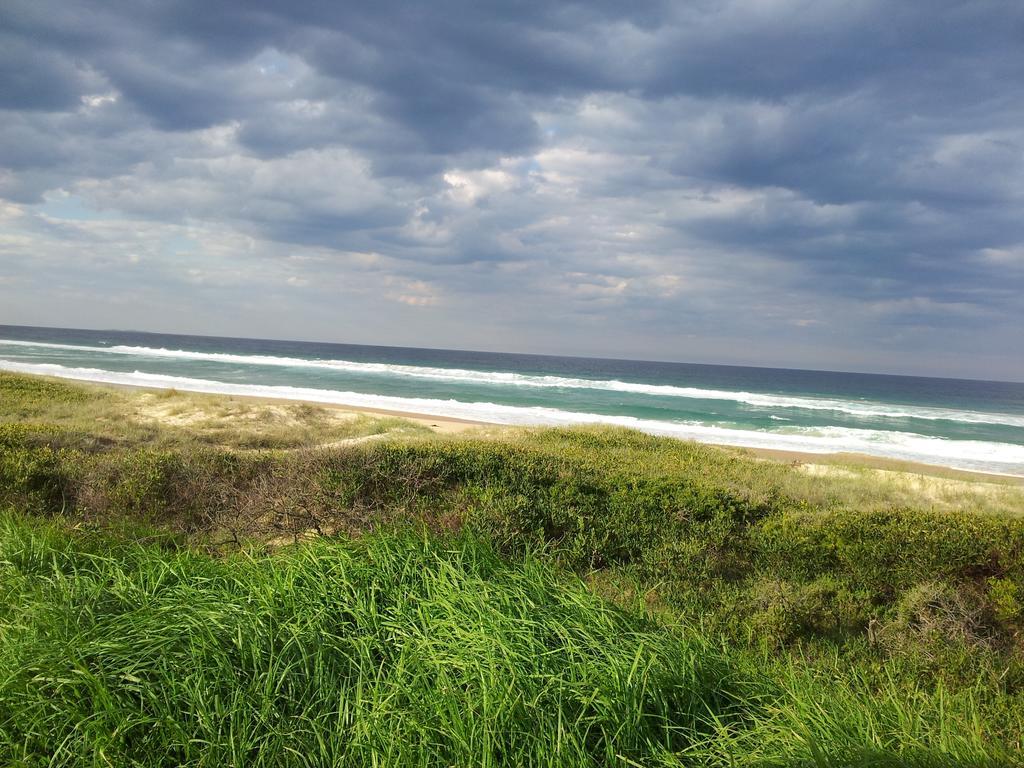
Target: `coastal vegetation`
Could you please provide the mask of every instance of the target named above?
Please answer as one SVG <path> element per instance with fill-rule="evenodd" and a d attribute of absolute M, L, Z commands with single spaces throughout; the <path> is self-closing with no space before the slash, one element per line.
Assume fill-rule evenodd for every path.
<path fill-rule="evenodd" d="M 1011 482 L 969 482 L 957 476 L 909 485 L 891 471 L 852 465 L 814 470 L 723 449 L 608 428 L 481 431 L 445 437 L 395 418 L 176 393 L 142 393 L 0 373 L 0 762 L 24 765 L 418 765 L 995 766 L 1019 764 L 1024 727 L 1024 489 Z"/>

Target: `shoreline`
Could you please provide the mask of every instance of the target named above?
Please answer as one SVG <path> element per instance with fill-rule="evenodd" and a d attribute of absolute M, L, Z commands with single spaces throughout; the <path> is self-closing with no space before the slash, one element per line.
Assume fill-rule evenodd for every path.
<path fill-rule="evenodd" d="M 697 440 L 692 441 L 763 460 L 796 465 L 806 465 L 826 467 L 851 467 L 887 472 L 906 473 L 950 480 L 987 483 L 998 485 L 1024 487 L 1024 476 L 962 469 L 936 464 L 885 457 L 863 453 L 842 451 L 822 453 L 770 448 L 741 446 Z M 321 402 L 296 398 L 283 398 L 241 394 L 226 394 L 187 390 L 178 390 L 205 397 L 271 404 L 289 403 L 310 405 L 336 412 L 400 418 L 425 426 L 441 435 L 458 434 L 484 428 L 504 430 L 524 430 L 550 428 L 543 425 L 515 425 L 414 412 Z M 87 386 L 159 393 L 174 389 L 135 384 L 98 382 L 85 379 L 74 379 L 36 374 L 22 374 L 54 379 L 61 381 L 72 380 Z"/>

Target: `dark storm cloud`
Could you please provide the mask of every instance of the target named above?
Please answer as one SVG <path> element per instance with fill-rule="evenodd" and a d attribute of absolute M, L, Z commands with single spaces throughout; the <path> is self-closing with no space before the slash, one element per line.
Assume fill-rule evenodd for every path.
<path fill-rule="evenodd" d="M 789 0 L 679 3 L 275 2 L 84 2 L 72 4 L 17 0 L 0 9 L 0 194 L 5 235 L 0 238 L 0 292 L 27 282 L 26 258 L 74 278 L 83 294 L 122 290 L 145 273 L 148 296 L 193 290 L 239 302 L 259 285 L 324 338 L 336 295 L 382 298 L 401 308 L 388 335 L 365 340 L 542 348 L 529 339 L 555 338 L 548 350 L 713 359 L 725 343 L 747 349 L 750 361 L 926 370 L 929 350 L 958 345 L 965 355 L 961 375 L 983 365 L 990 375 L 1024 376 L 1019 294 L 1024 285 L 1024 6 L 1011 2 L 892 3 Z M 134 265 L 116 280 L 104 272 L 115 262 Z"/>
<path fill-rule="evenodd" d="M 0 108 L 15 110 L 56 110 L 74 108 L 84 87 L 84 74 L 75 66 L 74 62 L 54 52 L 35 48 L 31 42 L 0 33 L 0 69 L 4 74 L 3 87 L 0 91 Z M 48 87 L 40 89 L 40 83 L 47 83 Z"/>
<path fill-rule="evenodd" d="M 882 85 L 905 92 L 913 103 L 935 107 L 935 89 L 972 83 L 981 90 L 972 93 L 950 89 L 944 94 L 957 102 L 976 101 L 999 90 L 999 80 L 1020 77 L 1021 62 L 1005 55 L 1019 44 L 1024 12 L 1019 4 L 1000 0 L 975 2 L 937 0 L 926 4 L 823 0 L 816 2 L 719 3 L 679 4 L 673 19 L 662 34 L 646 88 L 652 93 L 732 94 L 758 99 L 772 99 L 810 93 L 832 93 Z M 985 68 L 979 72 L 968 65 L 985 61 Z"/>

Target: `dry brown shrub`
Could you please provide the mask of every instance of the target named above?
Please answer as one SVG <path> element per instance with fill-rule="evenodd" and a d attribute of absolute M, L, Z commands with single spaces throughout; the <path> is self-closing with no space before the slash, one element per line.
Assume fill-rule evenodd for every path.
<path fill-rule="evenodd" d="M 894 619 L 882 624 L 876 634 L 880 645 L 891 652 L 898 652 L 913 648 L 917 650 L 945 646 L 973 647 L 980 650 L 990 648 L 993 642 L 993 634 L 987 621 L 984 597 L 969 585 L 954 586 L 936 581 L 918 583 L 904 594 L 897 605 Z"/>

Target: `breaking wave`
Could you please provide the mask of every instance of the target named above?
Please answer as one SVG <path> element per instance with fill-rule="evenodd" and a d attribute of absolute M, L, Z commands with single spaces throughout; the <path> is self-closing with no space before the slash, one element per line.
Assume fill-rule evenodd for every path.
<path fill-rule="evenodd" d="M 613 379 L 605 380 L 507 372 L 338 360 L 329 360 L 259 355 L 245 355 L 120 345 L 105 347 L 6 340 L 0 340 L 0 345 L 32 347 L 166 359 L 214 362 L 225 364 L 322 369 L 345 373 L 414 378 L 477 385 L 492 385 L 557 389 L 589 389 L 652 396 L 735 402 L 766 409 L 794 409 L 835 412 L 863 418 L 943 420 L 953 422 L 1024 427 L 1024 416 L 923 406 L 888 404 L 880 402 L 797 396 L 638 383 Z"/>

